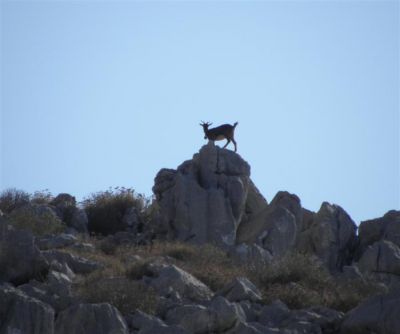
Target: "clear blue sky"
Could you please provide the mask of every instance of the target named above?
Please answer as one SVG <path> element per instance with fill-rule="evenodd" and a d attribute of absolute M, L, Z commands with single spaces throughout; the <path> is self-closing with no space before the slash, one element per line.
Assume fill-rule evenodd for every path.
<path fill-rule="evenodd" d="M 80 199 L 95 191 L 105 190 L 110 186 L 126 186 L 150 196 L 155 174 L 163 167 L 174 168 L 197 152 L 205 142 L 199 123 L 201 119 L 215 124 L 239 121 L 236 133 L 239 154 L 250 163 L 254 182 L 269 202 L 280 189 L 297 194 L 306 208 L 317 211 L 324 200 L 341 205 L 357 222 L 383 215 L 388 209 L 399 209 L 399 3 L 386 1 L 202 2 L 187 2 L 5 1 L 1 3 L 1 188 L 16 187 L 30 192 L 47 188 L 54 193 L 69 192 Z"/>

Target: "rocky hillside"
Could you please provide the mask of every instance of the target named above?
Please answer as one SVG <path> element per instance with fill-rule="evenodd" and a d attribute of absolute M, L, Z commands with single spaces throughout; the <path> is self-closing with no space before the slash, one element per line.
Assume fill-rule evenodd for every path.
<path fill-rule="evenodd" d="M 189 160 L 184 162 L 176 169 L 161 169 L 155 178 L 154 191 L 155 198 L 152 203 L 128 190 L 95 194 L 79 205 L 71 195 L 28 196 L 22 192 L 4 192 L 0 197 L 0 207 L 3 211 L 0 217 L 0 334 L 94 333 L 184 333 L 275 334 L 328 333 L 333 334 L 400 333 L 400 211 L 390 211 L 383 217 L 362 222 L 358 228 L 344 209 L 337 205 L 324 202 L 317 213 L 304 209 L 298 196 L 281 191 L 268 203 L 250 179 L 250 165 L 233 151 L 218 148 L 211 141 Z"/>

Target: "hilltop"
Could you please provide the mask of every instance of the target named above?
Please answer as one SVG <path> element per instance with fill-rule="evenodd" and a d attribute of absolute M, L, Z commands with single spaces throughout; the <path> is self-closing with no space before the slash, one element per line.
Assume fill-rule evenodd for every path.
<path fill-rule="evenodd" d="M 347 212 L 336 204 L 323 202 L 317 213 L 303 208 L 299 197 L 286 191 L 278 192 L 269 203 L 251 180 L 251 167 L 239 154 L 219 147 L 210 142 L 175 169 L 161 169 L 155 177 L 153 190 L 155 198 L 151 201 L 126 188 L 94 194 L 79 205 L 71 194 L 31 196 L 21 191 L 11 190 L 2 193 L 0 201 L 0 333 L 91 333 L 215 333 L 244 334 L 276 333 L 289 334 L 312 333 L 400 333 L 400 211 L 390 211 L 382 217 L 362 222 L 358 228 Z"/>

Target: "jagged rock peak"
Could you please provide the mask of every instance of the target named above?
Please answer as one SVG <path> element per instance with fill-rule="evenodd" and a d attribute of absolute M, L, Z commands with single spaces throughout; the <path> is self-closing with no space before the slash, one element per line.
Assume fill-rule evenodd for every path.
<path fill-rule="evenodd" d="M 233 245 L 236 240 L 236 231 L 241 221 L 260 206 L 268 204 L 250 180 L 250 165 L 236 153 L 226 149 L 222 149 L 210 142 L 191 158 L 183 163 L 176 170 L 170 169 L 163 169 L 157 174 L 153 190 L 160 206 L 161 214 L 160 229 L 169 236 L 184 241 L 190 241 L 198 243 L 214 242 L 222 246 Z"/>

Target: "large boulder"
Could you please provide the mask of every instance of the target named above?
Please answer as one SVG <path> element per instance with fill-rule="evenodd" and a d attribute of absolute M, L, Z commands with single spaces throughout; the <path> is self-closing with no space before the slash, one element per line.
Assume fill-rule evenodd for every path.
<path fill-rule="evenodd" d="M 48 263 L 34 243 L 34 238 L 31 232 L 17 230 L 4 222 L 0 224 L 0 281 L 11 282 L 15 284 L 21 284 L 38 277 L 45 275 L 49 267 Z"/>
<path fill-rule="evenodd" d="M 42 251 L 43 256 L 46 258 L 49 263 L 55 261 L 60 263 L 64 265 L 66 264 L 74 273 L 79 274 L 87 274 L 92 272 L 103 267 L 101 263 L 86 259 L 86 258 L 82 257 L 69 253 L 57 250 L 48 250 L 46 251 Z"/>
<path fill-rule="evenodd" d="M 247 300 L 253 302 L 259 302 L 263 299 L 261 293 L 257 287 L 250 281 L 245 277 L 237 277 L 220 291 L 217 293 L 224 297 L 231 302 L 238 302 Z"/>
<path fill-rule="evenodd" d="M 178 294 L 178 296 L 191 301 L 205 301 L 211 299 L 213 293 L 207 286 L 190 274 L 179 268 L 174 265 L 153 265 L 149 266 L 149 270 L 153 277 L 147 278 L 146 281 L 152 287 L 162 296 L 168 296 L 172 294 Z"/>
<path fill-rule="evenodd" d="M 394 294 L 373 297 L 362 303 L 354 309 L 347 313 L 341 327 L 341 334 L 365 334 L 369 333 L 380 334 L 396 334 L 400 333 L 400 293 L 392 293 Z"/>
<path fill-rule="evenodd" d="M 367 276 L 372 277 L 386 284 L 391 289 L 400 289 L 400 247 L 390 241 L 385 240 L 381 240 L 369 246 L 363 253 L 356 265 L 362 273 L 367 274 Z"/>
<path fill-rule="evenodd" d="M 208 307 L 200 305 L 185 305 L 174 308 L 167 312 L 166 319 L 167 324 L 177 325 L 194 334 L 218 333 L 223 332 L 232 328 L 241 321 L 244 321 L 245 316 L 243 311 L 238 304 L 229 302 L 223 297 L 219 296 L 212 300 L 212 301 Z"/>
<path fill-rule="evenodd" d="M 0 334 L 22 333 L 27 334 L 54 334 L 54 310 L 49 306 L 33 298 L 30 298 L 21 291 L 8 285 L 0 285 Z"/>
<path fill-rule="evenodd" d="M 219 148 L 212 142 L 202 147 L 198 154 L 194 155 L 192 160 L 187 161 L 180 165 L 177 170 L 163 169 L 157 174 L 153 189 L 160 207 L 160 224 L 159 229 L 171 237 L 183 241 L 188 241 L 199 244 L 206 243 L 215 243 L 221 246 L 232 246 L 236 240 L 236 232 L 240 222 L 251 214 L 257 211 L 257 206 L 267 205 L 265 201 L 250 181 L 250 166 L 237 154 L 229 150 Z M 246 217 L 246 209 L 249 210 Z"/>
<path fill-rule="evenodd" d="M 248 220 L 241 223 L 238 229 L 237 236 L 237 243 L 242 243 L 251 244 L 255 243 L 267 251 L 275 259 L 282 257 L 289 251 L 293 249 L 296 243 L 298 227 L 302 220 L 302 210 L 299 198 L 295 195 L 285 192 L 278 192 L 277 194 L 268 206 L 264 206 L 263 210 L 259 211 Z"/>
<path fill-rule="evenodd" d="M 359 228 L 358 232 L 359 236 L 359 248 L 358 252 L 359 256 L 363 253 L 368 246 L 380 240 L 387 240 L 392 242 L 400 247 L 400 211 L 393 210 L 386 213 L 383 217 L 375 219 L 365 221 L 361 222 Z"/>
<path fill-rule="evenodd" d="M 80 334 L 94 333 L 99 334 L 127 334 L 129 333 L 127 325 L 123 317 L 117 309 L 111 305 L 106 303 L 100 304 L 79 304 L 71 307 L 61 312 L 57 317 L 55 325 L 55 332 L 58 334 L 71 334 L 69 333 Z"/>
<path fill-rule="evenodd" d="M 307 253 L 312 253 L 318 256 L 330 271 L 334 272 L 342 269 L 343 266 L 351 263 L 352 257 L 357 241 L 356 232 L 357 226 L 347 213 L 339 205 L 334 205 L 324 202 L 321 206 L 320 210 L 314 215 L 308 214 L 306 220 L 303 216 L 303 231 L 299 234 L 296 247 L 300 252 Z"/>

